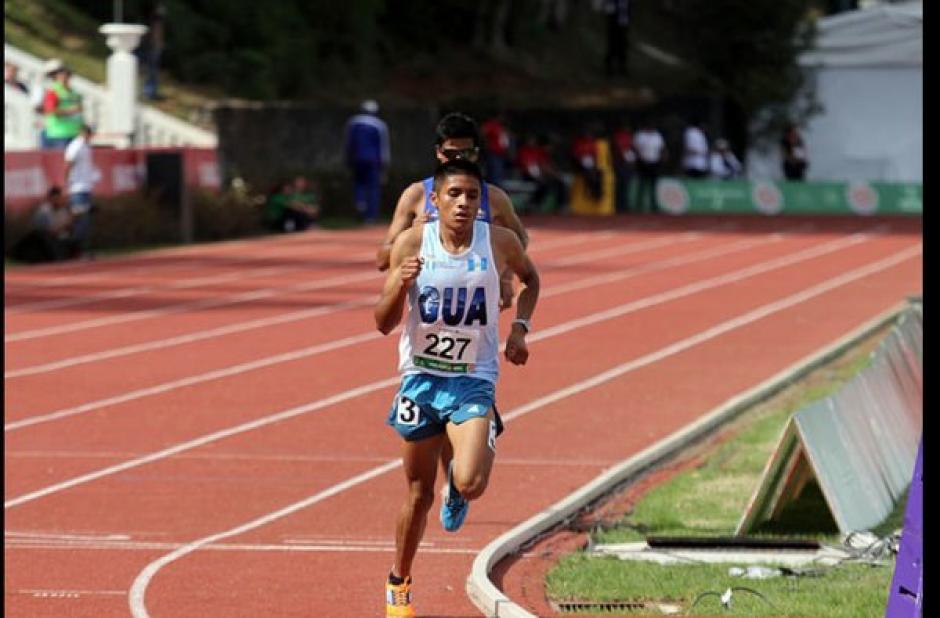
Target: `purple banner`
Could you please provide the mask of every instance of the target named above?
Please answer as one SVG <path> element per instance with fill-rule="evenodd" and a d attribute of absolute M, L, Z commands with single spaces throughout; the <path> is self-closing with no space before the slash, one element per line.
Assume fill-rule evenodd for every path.
<path fill-rule="evenodd" d="M 905 512 L 904 523 L 896 565 L 886 610 L 885 618 L 918 618 L 922 617 L 923 595 L 923 469 L 923 442 L 921 438 Z"/>

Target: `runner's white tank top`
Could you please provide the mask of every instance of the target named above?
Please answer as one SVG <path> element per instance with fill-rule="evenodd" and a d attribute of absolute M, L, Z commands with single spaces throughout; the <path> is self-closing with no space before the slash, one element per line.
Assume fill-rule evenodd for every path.
<path fill-rule="evenodd" d="M 424 224 L 420 256 L 424 258 L 422 269 L 415 283 L 408 292 L 409 311 L 399 344 L 399 370 L 403 375 L 421 373 L 450 377 L 466 375 L 496 383 L 499 370 L 498 354 L 499 275 L 492 251 L 489 224 L 479 221 L 474 222 L 473 237 L 470 247 L 460 254 L 450 254 L 444 248 L 439 237 L 439 220 Z"/>

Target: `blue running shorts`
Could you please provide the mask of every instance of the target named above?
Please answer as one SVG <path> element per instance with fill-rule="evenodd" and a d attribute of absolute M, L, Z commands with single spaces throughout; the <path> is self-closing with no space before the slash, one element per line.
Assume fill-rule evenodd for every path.
<path fill-rule="evenodd" d="M 451 422 L 458 425 L 469 419 L 486 416 L 490 408 L 494 407 L 495 385 L 487 380 L 463 376 L 443 377 L 426 374 L 410 374 L 403 377 L 400 389 L 393 400 L 386 423 L 391 426 L 407 441 L 416 441 L 445 432 L 445 424 Z"/>

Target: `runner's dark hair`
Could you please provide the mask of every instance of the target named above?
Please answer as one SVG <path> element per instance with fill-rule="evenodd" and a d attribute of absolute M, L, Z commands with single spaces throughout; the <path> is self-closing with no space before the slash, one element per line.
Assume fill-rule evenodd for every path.
<path fill-rule="evenodd" d="M 459 175 L 467 175 L 472 176 L 477 179 L 482 189 L 483 186 L 483 176 L 479 166 L 474 162 L 464 159 L 455 159 L 444 162 L 438 165 L 434 173 L 434 190 L 438 191 L 446 178 L 450 176 Z"/>
<path fill-rule="evenodd" d="M 447 114 L 441 118 L 437 125 L 435 130 L 436 138 L 436 145 L 439 146 L 448 139 L 457 139 L 468 138 L 473 140 L 474 146 L 480 146 L 480 137 L 478 127 L 476 121 L 469 116 L 460 112 L 453 112 Z"/>

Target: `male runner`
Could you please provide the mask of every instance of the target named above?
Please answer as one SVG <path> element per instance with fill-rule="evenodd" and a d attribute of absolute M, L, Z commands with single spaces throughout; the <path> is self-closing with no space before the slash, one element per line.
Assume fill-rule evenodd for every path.
<path fill-rule="evenodd" d="M 489 225 L 477 219 L 484 185 L 479 168 L 468 160 L 456 159 L 441 164 L 434 174 L 431 196 L 432 205 L 439 211 L 437 220 L 409 228 L 397 237 L 392 246 L 389 271 L 375 311 L 376 326 L 386 335 L 406 320 L 399 344 L 401 387 L 393 401 L 387 421 L 403 439 L 402 457 L 408 490 L 397 519 L 395 560 L 386 584 L 386 617 L 415 616 L 411 595 L 411 570 L 433 501 L 438 459 L 446 436 L 454 448 L 454 457 L 448 468 L 440 520 L 447 531 L 457 531 L 464 521 L 470 501 L 479 498 L 486 488 L 495 455 L 496 423 L 493 407 L 499 368 L 499 273 L 509 269 L 522 283 L 514 320 L 506 342 L 505 355 L 511 363 L 522 365 L 529 359 L 525 338 L 539 293 L 539 275 L 515 233 L 502 227 Z"/>

